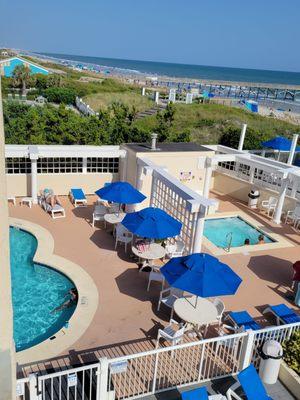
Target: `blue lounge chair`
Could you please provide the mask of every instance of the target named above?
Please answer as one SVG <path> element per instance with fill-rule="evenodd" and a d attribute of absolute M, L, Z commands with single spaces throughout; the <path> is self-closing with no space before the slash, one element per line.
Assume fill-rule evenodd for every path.
<path fill-rule="evenodd" d="M 220 394 L 218 395 L 209 396 L 207 391 L 206 387 L 199 387 L 201 388 L 192 389 L 192 390 L 181 393 L 181 396 L 182 400 L 222 400 L 227 398 Z"/>
<path fill-rule="evenodd" d="M 268 395 L 258 374 L 255 368 L 252 364 L 239 373 L 237 376 L 239 382 L 237 382 L 230 388 L 228 390 L 226 394 L 228 400 L 234 400 L 232 399 L 241 400 L 243 399 L 235 392 L 238 387 L 241 386 L 248 400 L 272 400 L 272 398 Z"/>
<path fill-rule="evenodd" d="M 262 329 L 260 325 L 255 321 L 247 311 L 241 311 L 239 312 L 229 312 L 225 319 L 228 319 L 233 325 L 233 329 L 236 331 L 239 327 L 244 327 L 244 330 L 257 330 Z"/>
<path fill-rule="evenodd" d="M 292 309 L 284 304 L 281 304 L 277 305 L 270 305 L 262 312 L 265 313 L 269 312 L 271 313 L 276 317 L 276 321 L 277 325 L 284 324 L 291 324 L 293 323 L 300 322 L 300 316 L 296 314 L 296 312 Z"/>
<path fill-rule="evenodd" d="M 86 206 L 87 204 L 87 200 L 85 195 L 82 189 L 78 188 L 72 188 L 70 191 L 70 196 L 71 200 L 75 207 L 80 206 Z"/>

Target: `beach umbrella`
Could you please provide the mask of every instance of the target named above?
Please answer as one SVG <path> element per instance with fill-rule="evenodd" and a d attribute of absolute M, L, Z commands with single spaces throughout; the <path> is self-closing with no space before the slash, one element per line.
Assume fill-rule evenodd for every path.
<path fill-rule="evenodd" d="M 200 297 L 212 297 L 230 295 L 235 294 L 241 283 L 242 279 L 227 265 L 221 262 L 217 258 L 205 253 L 197 253 L 186 256 L 173 258 L 163 266 L 160 270 L 164 276 L 169 285 Z"/>
<path fill-rule="evenodd" d="M 141 237 L 152 239 L 164 239 L 169 237 L 173 237 L 179 235 L 182 225 L 181 223 L 172 217 L 163 210 L 159 208 L 149 207 L 139 211 L 131 213 L 126 215 L 122 222 L 123 225 L 131 232 Z"/>
<path fill-rule="evenodd" d="M 141 202 L 147 198 L 145 196 L 131 185 L 131 183 L 118 181 L 107 185 L 100 189 L 95 192 L 100 198 L 108 201 L 117 203 L 122 204 L 136 204 Z"/>
<path fill-rule="evenodd" d="M 269 148 L 280 151 L 290 151 L 292 143 L 293 142 L 289 139 L 284 137 L 278 136 L 270 140 L 262 142 L 261 145 L 265 148 Z M 299 145 L 296 149 L 296 151 L 300 151 L 300 148 Z"/>

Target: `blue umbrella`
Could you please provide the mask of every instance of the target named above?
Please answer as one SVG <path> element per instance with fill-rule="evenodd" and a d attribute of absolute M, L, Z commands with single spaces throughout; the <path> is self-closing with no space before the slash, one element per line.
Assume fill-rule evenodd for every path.
<path fill-rule="evenodd" d="M 108 201 L 123 204 L 136 204 L 141 202 L 147 198 L 145 196 L 131 185 L 130 183 L 126 182 L 114 182 L 108 185 L 106 185 L 100 189 L 95 192 L 100 198 Z"/>
<path fill-rule="evenodd" d="M 126 215 L 122 222 L 123 225 L 131 232 L 141 237 L 152 239 L 164 239 L 169 237 L 173 237 L 179 234 L 182 226 L 182 224 L 178 221 L 172 217 L 163 210 L 158 208 L 149 207 L 133 213 L 131 213 Z"/>
<path fill-rule="evenodd" d="M 292 141 L 289 139 L 288 139 L 284 137 L 278 136 L 270 140 L 262 142 L 261 145 L 266 148 L 271 148 L 275 150 L 284 151 L 288 151 L 291 149 Z M 300 147 L 298 146 L 296 149 L 296 151 L 300 151 Z"/>
<path fill-rule="evenodd" d="M 171 286 L 201 297 L 211 297 L 229 295 L 235 294 L 242 281 L 242 279 L 227 265 L 221 262 L 216 258 L 208 254 L 202 253 L 196 253 L 186 256 L 173 258 L 160 269 L 160 270 L 169 284 Z"/>

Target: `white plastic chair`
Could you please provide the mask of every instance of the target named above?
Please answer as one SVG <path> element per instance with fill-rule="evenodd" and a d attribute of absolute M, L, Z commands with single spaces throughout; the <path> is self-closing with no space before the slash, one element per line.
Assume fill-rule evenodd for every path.
<path fill-rule="evenodd" d="M 161 272 L 153 268 L 149 275 L 147 290 L 148 292 L 152 281 L 159 282 L 161 282 L 162 287 L 162 291 L 164 286 L 165 281 L 164 277 Z"/>
<path fill-rule="evenodd" d="M 300 205 L 297 205 L 294 210 L 291 210 L 287 211 L 285 221 L 285 223 L 288 223 L 290 221 L 292 222 L 293 226 L 297 228 L 299 226 L 300 222 Z"/>
<path fill-rule="evenodd" d="M 183 241 L 179 240 L 172 244 L 167 244 L 165 248 L 166 250 L 166 256 L 171 259 L 171 258 L 175 257 L 179 257 L 183 255 L 185 249 L 185 245 Z"/>
<path fill-rule="evenodd" d="M 127 244 L 131 242 L 133 239 L 133 234 L 126 229 L 120 222 L 118 225 L 117 223 L 115 234 L 116 234 L 115 245 L 115 249 L 116 249 L 119 242 L 124 243 L 125 247 L 125 252 L 127 252 Z"/>
<path fill-rule="evenodd" d="M 94 209 L 93 216 L 92 226 L 95 227 L 95 221 L 104 221 L 104 216 L 106 213 L 106 208 L 102 205 L 96 205 Z"/>
<path fill-rule="evenodd" d="M 225 310 L 225 306 L 221 299 L 217 298 L 216 297 L 213 301 L 213 303 L 215 306 L 217 310 L 217 319 L 219 323 L 219 327 L 221 325 L 222 321 L 223 314 Z"/>
<path fill-rule="evenodd" d="M 170 322 L 168 326 L 163 329 L 159 329 L 157 339 L 156 348 L 158 348 L 160 339 L 162 338 L 170 342 L 172 346 L 179 344 L 182 340 L 186 329 L 185 325 L 180 324 L 176 321 L 170 318 Z M 175 325 L 179 328 L 176 330 L 174 330 L 173 327 Z"/>
<path fill-rule="evenodd" d="M 171 319 L 173 315 L 173 308 L 175 301 L 179 298 L 183 296 L 183 290 L 171 287 L 170 287 L 161 291 L 158 304 L 157 311 L 161 310 L 160 309 L 161 304 L 163 304 L 169 308 L 171 309 Z"/>
<path fill-rule="evenodd" d="M 267 211 L 268 215 L 269 217 L 270 215 L 270 213 L 275 211 L 277 205 L 278 199 L 272 196 L 267 200 L 265 200 L 261 202 L 261 207 Z"/>

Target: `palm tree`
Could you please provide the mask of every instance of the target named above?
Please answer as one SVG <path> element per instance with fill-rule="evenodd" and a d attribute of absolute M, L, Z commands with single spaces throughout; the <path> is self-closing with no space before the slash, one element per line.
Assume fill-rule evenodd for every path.
<path fill-rule="evenodd" d="M 23 64 L 19 65 L 17 65 L 14 69 L 12 74 L 13 80 L 15 85 L 23 87 L 22 88 L 22 94 L 26 94 L 26 85 L 30 78 L 30 68 L 27 66 Z"/>

